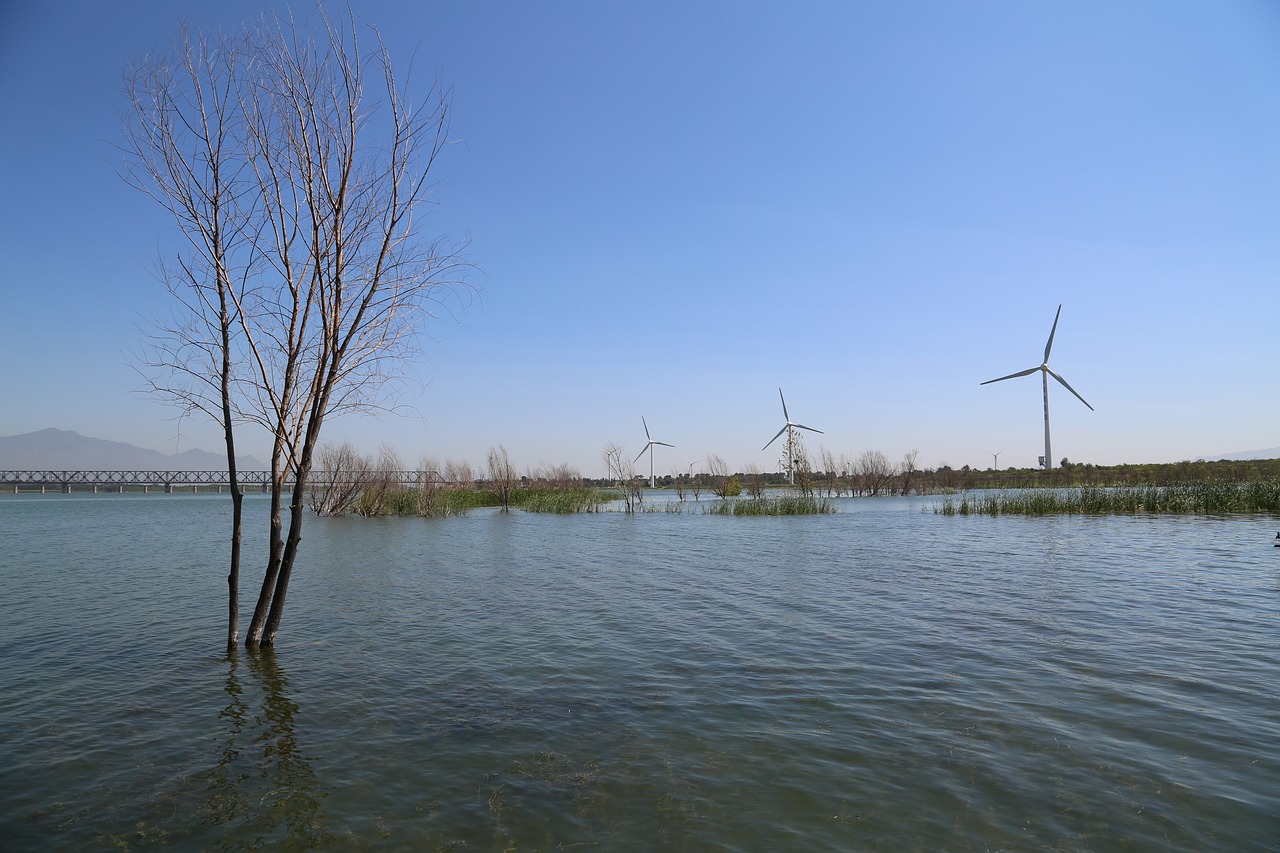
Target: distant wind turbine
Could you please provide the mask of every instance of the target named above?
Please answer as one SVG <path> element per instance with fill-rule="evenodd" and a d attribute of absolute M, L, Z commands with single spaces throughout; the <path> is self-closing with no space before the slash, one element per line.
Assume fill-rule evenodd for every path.
<path fill-rule="evenodd" d="M 651 468 L 651 488 L 656 488 L 656 483 L 654 468 L 654 458 L 653 446 L 658 445 L 665 446 L 674 448 L 674 445 L 652 439 L 645 420 L 642 415 L 642 423 L 645 430 L 647 442 L 645 447 L 632 462 L 637 461 L 647 452 L 650 454 Z"/>
<path fill-rule="evenodd" d="M 993 470 L 998 470 L 998 456 L 1003 453 L 1006 448 L 1001 448 L 1003 450 L 989 454 L 993 456 Z"/>
<path fill-rule="evenodd" d="M 1042 365 L 980 383 L 984 385 L 1010 379 L 1030 375 L 1038 371 L 1042 373 L 1044 409 L 1044 429 L 1045 445 L 1044 466 L 1047 471 L 1053 468 L 1050 431 L 1048 384 L 1048 377 L 1052 376 L 1092 411 L 1093 407 L 1060 375 L 1051 369 L 1048 364 L 1055 333 L 1062 307 L 1060 303 L 1044 352 Z"/>
<path fill-rule="evenodd" d="M 784 413 L 785 424 L 778 432 L 761 450 L 767 449 L 779 437 L 785 432 L 788 434 L 787 445 L 787 465 L 790 485 L 794 485 L 794 461 L 792 457 L 795 444 L 794 429 L 802 429 L 822 434 L 823 431 L 794 422 L 790 420 L 782 391 L 779 387 L 779 393 Z"/>

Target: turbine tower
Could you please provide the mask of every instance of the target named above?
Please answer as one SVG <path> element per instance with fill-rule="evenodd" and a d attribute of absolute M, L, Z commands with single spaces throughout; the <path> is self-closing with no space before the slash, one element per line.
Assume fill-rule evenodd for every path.
<path fill-rule="evenodd" d="M 979 385 L 985 385 L 1009 379 L 1030 375 L 1040 371 L 1042 375 L 1044 410 L 1044 431 L 1045 445 L 1044 466 L 1045 470 L 1052 470 L 1053 464 L 1050 430 L 1048 384 L 1048 377 L 1052 376 L 1093 412 L 1093 407 L 1060 375 L 1051 369 L 1048 364 L 1055 333 L 1062 307 L 1060 303 L 1044 352 L 1042 365 L 983 382 Z"/>
<path fill-rule="evenodd" d="M 643 415 L 642 422 L 645 430 L 647 442 L 645 447 L 632 462 L 638 461 L 640 457 L 649 451 L 651 464 L 651 488 L 656 488 L 656 483 L 654 469 L 653 449 L 654 445 L 660 445 L 674 448 L 674 445 L 652 439 Z"/>
<path fill-rule="evenodd" d="M 793 453 L 796 441 L 794 431 L 796 429 L 802 429 L 824 434 L 823 431 L 794 422 L 790 420 L 782 391 L 779 387 L 779 393 L 784 413 L 785 424 L 778 432 L 761 450 L 767 449 L 779 437 L 785 432 L 788 434 L 787 443 L 787 466 L 790 485 L 794 485 L 794 464 Z"/>

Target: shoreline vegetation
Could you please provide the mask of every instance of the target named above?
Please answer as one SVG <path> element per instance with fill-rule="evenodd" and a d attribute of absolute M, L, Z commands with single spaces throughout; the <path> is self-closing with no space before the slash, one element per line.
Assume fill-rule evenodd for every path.
<path fill-rule="evenodd" d="M 483 507 L 561 514 L 612 512 L 652 512 L 747 516 L 768 516 L 835 513 L 831 497 L 819 495 L 808 480 L 795 489 L 766 491 L 766 477 L 758 471 L 729 475 L 727 469 L 694 478 L 674 477 L 673 489 L 679 500 L 644 503 L 645 484 L 615 451 L 608 457 L 620 476 L 610 481 L 589 481 L 568 465 L 540 466 L 519 477 L 504 447 L 490 448 L 484 478 L 478 477 L 468 462 L 422 460 L 414 484 L 404 482 L 405 469 L 393 451 L 385 447 L 376 461 L 346 445 L 321 447 L 319 470 L 308 486 L 307 504 L 316 515 L 403 516 L 448 517 Z M 701 502 L 704 491 L 710 499 Z"/>
<path fill-rule="evenodd" d="M 950 516 L 985 515 L 993 516 L 1008 515 L 1036 516 L 1061 515 L 1179 514 L 1192 515 L 1269 514 L 1280 516 L 1280 479 L 1274 479 L 1242 482 L 1209 481 L 1183 484 L 1105 486 L 981 491 L 946 497 L 934 507 L 935 514 Z"/>
<path fill-rule="evenodd" d="M 715 471 L 657 476 L 656 490 L 678 498 L 645 502 L 649 480 L 624 469 L 622 478 L 586 479 L 569 465 L 541 465 L 518 476 L 502 447 L 491 449 L 487 468 L 481 476 L 466 462 L 422 460 L 417 470 L 408 470 L 386 448 L 378 459 L 362 456 L 348 446 L 321 449 L 322 463 L 306 487 L 306 505 L 317 515 L 448 517 L 487 507 L 560 514 L 623 512 L 756 516 L 838 513 L 834 498 L 895 496 L 938 497 L 939 501 L 921 508 L 944 516 L 1098 514 L 1280 514 L 1280 459 L 1099 466 L 1067 462 L 1049 472 L 1032 469 L 912 468 L 906 465 L 888 466 L 883 454 L 863 454 L 875 464 L 836 471 L 796 470 L 796 485 L 788 485 L 786 473 L 749 470 L 731 474 L 720 458 L 712 457 Z M 39 490 L 74 491 L 65 483 L 40 483 Z M 145 492 L 148 486 L 112 485 L 110 491 Z M 198 483 L 180 490 L 203 491 L 216 486 Z"/>
<path fill-rule="evenodd" d="M 570 514 L 612 512 L 627 512 L 748 516 L 769 516 L 815 514 L 830 514 L 836 511 L 831 499 L 805 494 L 764 494 L 742 498 L 727 497 L 696 501 L 682 500 L 644 503 L 643 497 L 629 497 L 626 489 L 604 489 L 596 487 L 571 487 L 566 489 L 548 488 L 517 489 L 512 494 L 508 507 L 534 513 Z M 502 503 L 496 490 L 481 488 L 397 488 L 361 493 L 346 513 L 365 517 L 396 516 L 445 517 L 463 515 L 475 508 L 501 508 Z"/>
<path fill-rule="evenodd" d="M 719 457 L 710 457 L 707 472 L 656 477 L 656 489 L 675 493 L 677 500 L 644 501 L 649 483 L 624 464 L 613 464 L 615 477 L 605 480 L 584 479 L 570 465 L 541 466 L 518 476 L 503 447 L 490 448 L 484 476 L 478 476 L 467 462 L 421 460 L 418 484 L 403 483 L 404 465 L 387 447 L 376 461 L 345 446 L 322 449 L 318 474 L 308 486 L 308 505 L 318 515 L 447 517 L 485 506 L 544 513 L 654 512 L 746 516 L 768 516 L 836 513 L 834 498 L 902 495 L 942 497 L 932 508 L 937 515 L 1176 514 L 1280 514 L 1280 459 L 1109 466 L 1063 463 L 1049 472 L 1032 469 L 915 469 L 913 451 L 900 466 L 891 466 L 882 453 L 862 454 L 868 464 L 814 471 L 804 465 L 795 469 L 795 485 L 786 482 L 786 474 L 761 472 L 756 466 L 732 475 Z"/>
<path fill-rule="evenodd" d="M 486 469 L 478 473 L 468 462 L 421 460 L 417 470 L 409 470 L 386 448 L 376 460 L 347 446 L 321 448 L 319 464 L 306 488 L 306 505 L 317 515 L 448 517 L 486 506 L 544 513 L 652 512 L 747 516 L 837 513 L 834 498 L 897 496 L 937 497 L 938 501 L 921 509 L 945 516 L 1095 514 L 1280 514 L 1280 459 L 1232 460 L 1100 466 L 1063 462 L 1048 473 L 1037 469 L 915 468 L 909 462 L 892 466 L 883 454 L 867 453 L 854 464 L 816 471 L 797 465 L 793 486 L 784 472 L 763 472 L 754 466 L 733 474 L 718 456 L 709 458 L 714 470 L 656 476 L 656 489 L 678 499 L 647 501 L 649 482 L 624 465 L 615 478 L 585 479 L 570 465 L 539 465 L 518 475 L 502 447 L 491 449 Z M 70 483 L 39 483 L 39 490 L 73 491 Z M 147 485 L 109 485 L 111 491 L 146 492 Z M 204 491 L 216 486 L 198 483 L 181 490 Z"/>

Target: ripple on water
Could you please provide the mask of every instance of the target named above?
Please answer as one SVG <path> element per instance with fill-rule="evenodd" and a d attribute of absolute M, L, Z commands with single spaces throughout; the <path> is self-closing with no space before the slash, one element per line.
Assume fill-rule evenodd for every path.
<path fill-rule="evenodd" d="M 1280 744 L 1274 627 L 1280 606 L 1280 558 L 1269 561 L 1273 520 L 1176 518 L 944 518 L 920 512 L 921 501 L 844 500 L 836 517 L 751 519 L 662 513 L 565 517 L 479 512 L 457 519 L 310 519 L 277 653 L 220 658 L 225 580 L 222 502 L 176 496 L 111 499 L 0 502 L 0 533 L 20 546 L 5 565 L 1 597 L 8 641 L 0 651 L 0 814 L 5 837 L 21 847 L 123 844 L 197 849 L 265 840 L 299 846 L 539 849 L 575 844 L 745 850 L 1017 848 L 1261 849 L 1274 840 Z"/>

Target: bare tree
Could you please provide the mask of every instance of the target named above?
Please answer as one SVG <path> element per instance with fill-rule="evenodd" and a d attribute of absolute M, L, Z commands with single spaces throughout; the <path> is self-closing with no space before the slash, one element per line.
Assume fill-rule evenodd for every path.
<path fill-rule="evenodd" d="M 581 475 L 577 469 L 567 463 L 561 463 L 548 467 L 549 482 L 557 489 L 566 490 L 581 487 Z"/>
<path fill-rule="evenodd" d="M 432 517 L 437 515 L 445 504 L 441 499 L 444 483 L 439 471 L 439 466 L 435 459 L 428 457 L 422 457 L 419 462 L 419 479 L 417 485 L 417 514 L 426 517 Z"/>
<path fill-rule="evenodd" d="M 842 494 L 844 487 L 840 472 L 840 466 L 833 452 L 822 446 L 819 453 L 819 463 L 822 467 L 821 480 L 825 485 L 826 497 L 837 497 Z"/>
<path fill-rule="evenodd" d="M 793 430 L 788 435 L 790 469 L 789 474 L 793 484 L 800 489 L 804 495 L 812 495 L 814 491 L 815 478 L 808 452 L 800 435 Z"/>
<path fill-rule="evenodd" d="M 906 495 L 910 493 L 913 483 L 914 477 L 917 471 L 919 453 L 919 449 L 912 449 L 904 454 L 903 459 L 900 465 L 901 487 L 901 494 Z"/>
<path fill-rule="evenodd" d="M 867 450 L 858 456 L 858 469 L 864 488 L 873 496 L 878 496 L 890 483 L 896 474 L 895 470 L 883 452 Z"/>
<path fill-rule="evenodd" d="M 504 446 L 500 445 L 496 448 L 491 447 L 488 452 L 488 475 L 490 486 L 497 496 L 503 511 L 509 511 L 511 500 L 517 484 L 518 480 L 514 466 L 510 462 L 507 450 Z"/>
<path fill-rule="evenodd" d="M 543 488 L 550 488 L 564 490 L 579 488 L 583 482 L 578 470 L 568 463 L 550 464 L 541 461 L 538 466 L 530 470 L 527 475 L 530 481 Z"/>
<path fill-rule="evenodd" d="M 245 641 L 250 648 L 275 644 L 301 535 L 305 497 L 323 424 L 334 414 L 385 407 L 387 385 L 417 348 L 418 334 L 433 305 L 460 292 L 453 281 L 460 264 L 457 248 L 423 237 L 421 212 L 430 199 L 429 173 L 445 142 L 449 99 L 436 85 L 423 106 L 414 105 L 395 78 L 387 51 L 371 27 L 367 53 L 352 15 L 341 21 L 321 9 L 308 24 L 269 16 L 242 36 L 209 40 L 181 30 L 171 57 L 144 57 L 126 79 L 132 107 L 125 136 L 126 180 L 143 189 L 169 211 L 194 249 L 191 257 L 180 256 L 169 279 L 177 320 L 157 330 L 168 341 L 147 364 L 158 373 L 152 385 L 177 401 L 213 415 L 225 431 L 232 466 L 235 427 L 249 420 L 272 436 L 270 536 L 263 583 Z M 233 523 L 233 580 L 237 578 L 239 517 Z M 235 636 L 236 595 L 233 588 L 230 637 Z M 282 516 L 286 490 L 289 494 L 287 534 Z M 211 387 L 197 387 L 200 376 L 213 376 Z"/>
<path fill-rule="evenodd" d="M 318 454 L 318 467 L 308 487 L 309 506 L 316 515 L 336 515 L 345 512 L 352 504 L 366 486 L 371 474 L 372 466 L 369 459 L 361 454 L 349 443 L 343 443 L 339 448 L 325 443 L 320 446 Z"/>
<path fill-rule="evenodd" d="M 804 494 L 811 494 L 813 490 L 813 470 L 803 438 L 796 429 L 787 429 L 780 462 L 783 471 L 787 474 L 788 480 L 792 485 L 799 486 Z"/>
<path fill-rule="evenodd" d="M 690 490 L 692 493 L 695 501 L 699 501 L 701 492 L 704 487 L 704 472 L 699 472 L 696 476 L 693 472 L 693 467 L 700 463 L 691 461 L 689 464 L 689 470 Z"/>
<path fill-rule="evenodd" d="M 603 450 L 603 456 L 605 464 L 607 478 L 617 482 L 619 489 L 623 492 L 625 512 L 633 513 L 639 500 L 641 490 L 634 469 L 633 463 L 624 452 L 622 446 L 615 443 L 610 443 Z"/>
<path fill-rule="evenodd" d="M 677 470 L 672 470 L 671 475 L 673 486 L 679 501 L 685 501 L 688 485 L 688 481 L 685 475 Z"/>
<path fill-rule="evenodd" d="M 764 489 L 764 475 L 759 465 L 753 462 L 746 467 L 744 472 L 745 476 L 745 487 L 750 497 L 758 499 L 763 497 Z"/>
<path fill-rule="evenodd" d="M 728 466 L 724 459 L 716 454 L 710 454 L 707 459 L 706 464 L 711 492 L 723 500 L 729 497 L 735 497 L 741 493 L 741 485 L 737 477 L 730 474 Z"/>
<path fill-rule="evenodd" d="M 451 460 L 446 461 L 443 474 L 444 480 L 450 485 L 456 488 L 467 489 L 474 488 L 476 478 L 469 462 L 464 459 L 459 461 Z"/>
<path fill-rule="evenodd" d="M 179 225 L 189 247 L 171 264 L 160 263 L 160 275 L 174 302 L 173 319 L 158 322 L 141 359 L 148 387 L 187 412 L 198 411 L 222 425 L 233 509 L 230 556 L 227 646 L 233 650 L 239 641 L 238 600 L 243 495 L 238 478 L 234 424 L 240 422 L 234 378 L 243 345 L 236 293 L 245 283 L 237 265 L 251 241 L 251 199 L 243 181 L 244 163 L 234 156 L 244 131 L 236 89 L 228 82 L 241 72 L 237 43 L 229 37 L 211 42 L 182 28 L 172 58 L 141 63 L 125 82 L 133 119 L 126 125 L 123 149 L 132 158 L 122 175 L 127 182 L 157 200 Z"/>
<path fill-rule="evenodd" d="M 838 479 L 840 488 L 848 490 L 851 496 L 856 496 L 860 494 L 858 482 L 856 458 L 848 453 L 842 453 L 839 458 L 837 464 L 839 471 Z"/>
<path fill-rule="evenodd" d="M 399 475 L 403 467 L 395 451 L 389 446 L 384 444 L 381 448 L 377 463 L 367 475 L 364 486 L 354 504 L 354 511 L 359 515 L 368 517 L 381 515 L 392 511 L 391 501 L 403 490 Z"/>

